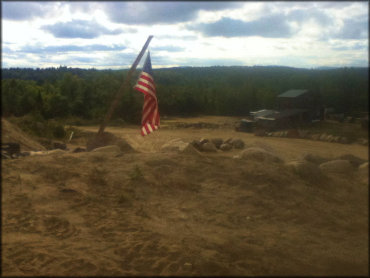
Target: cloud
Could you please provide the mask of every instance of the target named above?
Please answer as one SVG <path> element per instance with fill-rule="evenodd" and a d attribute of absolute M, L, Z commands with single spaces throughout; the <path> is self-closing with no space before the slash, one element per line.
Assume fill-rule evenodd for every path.
<path fill-rule="evenodd" d="M 103 3 L 103 8 L 106 12 L 109 18 L 114 22 L 119 23 L 144 25 L 157 24 L 168 24 L 188 21 L 194 19 L 200 10 L 215 11 L 232 8 L 242 7 L 243 3 L 233 2 L 175 2 L 159 2 L 121 2 Z"/>
<path fill-rule="evenodd" d="M 54 37 L 59 38 L 80 38 L 89 39 L 96 38 L 102 35 L 114 35 L 122 33 L 124 31 L 119 29 L 111 30 L 108 29 L 98 23 L 94 21 L 80 20 L 72 20 L 74 21 L 56 23 L 52 25 L 43 25 L 42 29 L 51 33 Z"/>
<path fill-rule="evenodd" d="M 46 2 L 42 3 L 32 2 L 18 2 L 2 1 L 2 18 L 4 19 L 16 21 L 20 21 L 32 19 L 38 17 L 45 17 L 56 11 L 57 7 L 58 7 L 58 3 Z"/>
<path fill-rule="evenodd" d="M 356 43 L 352 45 L 338 45 L 331 47 L 332 50 L 339 51 L 356 50 L 363 50 L 368 49 L 368 45 L 364 43 Z"/>
<path fill-rule="evenodd" d="M 296 9 L 291 11 L 290 11 L 285 18 L 285 20 L 290 21 L 294 21 L 299 23 L 306 22 L 310 20 L 314 20 L 317 23 L 323 26 L 327 25 L 331 23 L 332 23 L 332 18 L 331 18 L 323 12 L 317 9 Z"/>
<path fill-rule="evenodd" d="M 175 52 L 180 52 L 184 50 L 186 48 L 175 46 L 159 46 L 155 47 L 151 47 L 152 50 L 156 51 L 160 51 Z"/>
<path fill-rule="evenodd" d="M 252 21 L 248 22 L 224 17 L 218 21 L 208 24 L 204 23 L 193 25 L 188 25 L 188 29 L 196 31 L 200 31 L 203 35 L 208 36 L 235 37 L 240 37 L 257 36 L 271 38 L 284 38 L 292 36 L 292 30 L 289 25 L 285 20 L 283 15 L 278 15 L 274 14 Z"/>
<path fill-rule="evenodd" d="M 333 37 L 343 39 L 364 39 L 368 38 L 369 31 L 368 30 L 368 18 L 363 17 L 363 18 L 348 19 L 344 21 L 344 24 L 340 31 L 333 36 Z"/>
<path fill-rule="evenodd" d="M 30 46 L 28 45 L 23 47 L 18 51 L 16 52 L 37 53 L 58 53 L 79 52 L 87 52 L 92 53 L 90 52 L 107 51 L 120 51 L 125 49 L 126 47 L 125 46 L 117 45 L 110 46 L 97 44 L 93 44 L 91 45 L 82 46 L 72 45 L 48 46 L 43 47 L 38 45 L 34 46 Z"/>

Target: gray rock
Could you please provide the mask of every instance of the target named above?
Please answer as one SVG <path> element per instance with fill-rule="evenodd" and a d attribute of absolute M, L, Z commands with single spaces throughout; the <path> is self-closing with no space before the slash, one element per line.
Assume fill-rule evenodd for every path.
<path fill-rule="evenodd" d="M 351 163 L 353 167 L 357 168 L 358 167 L 366 161 L 367 160 L 362 159 L 351 154 L 346 154 L 339 156 L 335 159 L 343 160 L 347 160 Z"/>
<path fill-rule="evenodd" d="M 232 145 L 228 143 L 223 143 L 220 147 L 221 150 L 224 151 L 228 151 L 232 149 Z"/>
<path fill-rule="evenodd" d="M 344 144 L 348 144 L 349 143 L 349 139 L 348 141 L 347 137 L 340 137 L 339 142 L 340 143 Z"/>
<path fill-rule="evenodd" d="M 207 142 L 203 144 L 202 143 L 201 149 L 202 151 L 207 152 L 217 152 L 217 149 L 215 145 L 211 142 Z"/>
<path fill-rule="evenodd" d="M 201 138 L 199 142 L 200 142 L 201 146 L 202 145 L 206 143 L 209 142 L 209 139 L 205 138 Z"/>
<path fill-rule="evenodd" d="M 317 165 L 319 165 L 326 162 L 330 160 L 330 159 L 322 157 L 318 155 L 308 153 L 303 155 L 303 159 L 309 162 L 313 163 Z"/>
<path fill-rule="evenodd" d="M 201 151 L 201 147 L 202 145 L 199 140 L 193 140 L 190 144 L 199 151 Z"/>
<path fill-rule="evenodd" d="M 322 173 L 319 167 L 315 164 L 311 162 L 304 160 L 300 160 L 302 161 L 292 161 L 286 164 L 287 167 L 291 169 L 297 174 L 304 179 L 312 181 L 316 181 L 322 177 Z"/>
<path fill-rule="evenodd" d="M 244 141 L 243 141 L 240 139 L 233 139 L 231 143 L 234 148 L 239 149 L 243 149 L 245 145 Z"/>
<path fill-rule="evenodd" d="M 223 143 L 223 139 L 221 138 L 214 138 L 210 140 L 212 141 L 211 142 L 217 147 L 215 148 L 220 148 L 220 147 Z"/>
<path fill-rule="evenodd" d="M 197 155 L 201 155 L 201 154 L 193 145 L 189 143 L 186 143 L 179 146 L 179 152 L 181 153 L 195 155 L 193 154 Z"/>

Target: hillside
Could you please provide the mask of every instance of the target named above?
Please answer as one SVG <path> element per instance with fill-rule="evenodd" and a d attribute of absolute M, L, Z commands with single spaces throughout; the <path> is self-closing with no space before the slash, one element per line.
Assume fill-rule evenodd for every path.
<path fill-rule="evenodd" d="M 129 143 L 137 152 L 123 152 L 116 148 L 103 149 L 99 151 L 75 153 L 61 151 L 49 154 L 2 161 L 2 214 L 2 274 L 6 276 L 104 275 L 115 276 L 150 275 L 223 275 L 255 276 L 270 275 L 306 275 L 337 276 L 368 275 L 368 169 L 361 167 L 352 167 L 348 160 L 346 171 L 335 170 L 305 162 L 300 169 L 294 161 L 303 161 L 306 153 L 329 161 L 346 154 L 349 160 L 353 156 L 362 161 L 368 161 L 368 146 L 332 143 L 300 139 L 257 137 L 251 134 L 234 132 L 231 118 L 204 117 L 199 119 L 171 119 L 163 123 L 163 128 L 147 137 L 141 137 L 137 126 L 111 127 L 107 130 Z M 245 144 L 244 148 L 210 153 L 194 151 L 184 152 L 161 148 L 165 143 L 183 141 L 188 142 L 202 138 L 221 138 L 225 140 L 230 137 L 241 139 Z M 195 123 L 200 121 L 210 123 L 224 123 L 218 128 L 177 128 L 175 122 Z M 85 131 L 96 132 L 97 127 L 79 127 Z M 70 146 L 84 145 L 80 138 Z M 256 150 L 255 155 L 246 155 L 251 149 Z"/>

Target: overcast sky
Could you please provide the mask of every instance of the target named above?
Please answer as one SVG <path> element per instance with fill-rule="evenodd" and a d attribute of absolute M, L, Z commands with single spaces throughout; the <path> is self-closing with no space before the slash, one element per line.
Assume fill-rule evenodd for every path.
<path fill-rule="evenodd" d="M 369 16 L 368 1 L 334 2 L 168 2 L 77 2 L 69 1 L 57 2 L 18 2 L 2 1 L 2 68 L 25 67 L 39 68 L 64 66 L 86 68 L 127 68 L 132 64 L 149 35 L 155 35 L 149 46 L 153 67 L 191 66 L 274 65 L 309 68 L 314 68 L 322 66 L 345 67 L 369 66 L 368 50 L 369 46 L 368 33 Z"/>

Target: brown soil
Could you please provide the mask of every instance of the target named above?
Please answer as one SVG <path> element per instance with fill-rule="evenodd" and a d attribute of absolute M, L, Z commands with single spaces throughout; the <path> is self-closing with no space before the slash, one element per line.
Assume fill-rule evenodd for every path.
<path fill-rule="evenodd" d="M 21 149 L 21 151 L 37 151 L 46 150 L 44 146 L 43 146 L 34 139 L 28 135 L 23 132 L 20 128 L 11 123 L 7 120 L 3 118 L 1 120 L 1 142 L 4 143 L 11 143 L 9 142 L 21 144 L 20 145 Z"/>
<path fill-rule="evenodd" d="M 358 177 L 357 172 L 326 175 L 313 179 L 306 179 L 293 172 L 284 162 L 268 163 L 255 160 L 233 159 L 241 150 L 193 155 L 161 152 L 160 147 L 171 139 L 180 138 L 185 141 L 202 138 L 240 138 L 249 146 L 260 147 L 278 155 L 286 162 L 301 158 L 306 152 L 330 158 L 349 153 L 368 161 L 368 148 L 360 145 L 346 145 L 297 139 L 262 137 L 236 132 L 226 125 L 216 129 L 171 129 L 169 121 L 166 127 L 146 137 L 141 137 L 139 127 L 111 128 L 106 129 L 118 137 L 125 138 L 139 153 L 86 152 L 36 156 L 2 161 L 2 275 L 30 276 L 79 275 L 129 276 L 134 275 L 306 275 L 368 275 L 368 181 Z M 203 117 L 200 122 L 212 122 L 215 118 Z M 83 127 L 87 131 L 97 131 L 98 127 Z M 79 139 L 69 148 L 85 143 Z M 193 119 L 181 119 L 181 122 L 197 121 Z"/>

